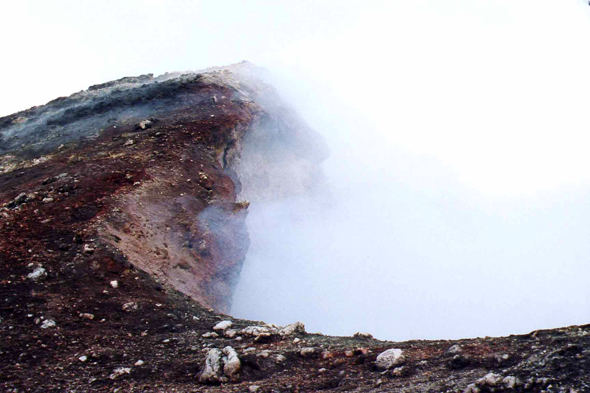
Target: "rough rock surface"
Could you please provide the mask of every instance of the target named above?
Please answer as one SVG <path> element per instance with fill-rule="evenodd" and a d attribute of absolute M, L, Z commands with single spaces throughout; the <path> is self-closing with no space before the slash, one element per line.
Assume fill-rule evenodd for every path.
<path fill-rule="evenodd" d="M 297 192 L 316 180 L 315 165 L 326 156 L 322 141 L 282 103 L 271 87 L 257 79 L 255 68 L 246 63 L 197 73 L 153 75 L 119 79 L 0 119 L 0 388 L 10 392 L 115 391 L 135 392 L 192 391 L 246 392 L 357 391 L 440 392 L 590 392 L 590 326 L 577 326 L 510 337 L 439 341 L 384 342 L 362 333 L 353 337 L 334 337 L 306 333 L 302 323 L 279 327 L 225 316 L 249 244 L 244 222 L 248 208 L 248 199 L 278 193 L 273 186 L 273 171 L 295 161 L 303 169 L 284 193 Z M 384 370 L 378 367 L 377 356 L 390 349 L 403 350 L 404 362 Z M 224 329 L 212 330 L 222 321 L 232 322 Z"/>

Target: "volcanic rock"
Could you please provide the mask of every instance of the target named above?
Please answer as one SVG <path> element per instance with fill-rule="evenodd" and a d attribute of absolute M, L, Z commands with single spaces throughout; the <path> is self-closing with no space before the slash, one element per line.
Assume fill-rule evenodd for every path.
<path fill-rule="evenodd" d="M 378 355 L 376 359 L 376 366 L 381 369 L 386 370 L 391 368 L 402 364 L 406 361 L 402 350 L 400 349 L 389 349 Z"/>
<path fill-rule="evenodd" d="M 311 185 L 322 187 L 320 163 L 328 156 L 324 141 L 281 98 L 265 80 L 265 72 L 248 63 L 194 72 L 129 77 L 92 86 L 87 90 L 0 119 L 0 343 L 0 390 L 10 392 L 86 391 L 99 392 L 191 392 L 205 389 L 211 392 L 277 391 L 442 392 L 481 391 L 580 392 L 590 390 L 590 326 L 575 326 L 506 337 L 430 341 L 386 342 L 365 336 L 337 337 L 308 333 L 301 322 L 281 327 L 231 318 L 232 326 L 213 332 L 211 327 L 229 319 L 227 314 L 249 244 L 245 221 L 251 202 L 268 201 L 304 193 Z"/>

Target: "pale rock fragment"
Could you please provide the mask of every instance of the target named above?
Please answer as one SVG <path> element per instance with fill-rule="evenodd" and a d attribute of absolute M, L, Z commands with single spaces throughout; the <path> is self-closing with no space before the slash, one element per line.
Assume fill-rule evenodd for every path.
<path fill-rule="evenodd" d="M 226 378 L 235 379 L 241 367 L 241 363 L 235 350 L 230 345 L 222 350 L 214 348 L 208 350 L 203 369 L 199 378 L 200 382 L 217 382 L 227 380 Z"/>
<path fill-rule="evenodd" d="M 213 328 L 213 330 L 218 331 L 224 331 L 232 326 L 233 324 L 232 322 L 228 320 L 224 320 L 216 324 Z"/>
<path fill-rule="evenodd" d="M 308 358 L 314 356 L 316 353 L 317 352 L 315 348 L 307 347 L 302 349 L 301 348 L 300 354 L 303 358 L 304 357 Z"/>
<path fill-rule="evenodd" d="M 446 351 L 450 354 L 457 354 L 461 352 L 462 352 L 462 347 L 456 344 L 452 346 Z"/>
<path fill-rule="evenodd" d="M 83 252 L 86 254 L 92 254 L 95 250 L 93 246 L 89 244 L 85 244 L 83 247 Z"/>
<path fill-rule="evenodd" d="M 114 370 L 113 373 L 110 374 L 109 378 L 113 380 L 125 374 L 130 374 L 131 370 L 131 368 L 123 367 L 119 367 Z"/>
<path fill-rule="evenodd" d="M 493 387 L 498 385 L 502 380 L 502 376 L 494 373 L 488 373 L 483 377 L 479 379 L 476 381 L 476 385 L 483 386 L 488 386 Z"/>
<path fill-rule="evenodd" d="M 56 327 L 56 323 L 55 320 L 51 319 L 47 319 L 45 320 L 44 320 L 40 327 L 43 329 L 52 328 Z"/>
<path fill-rule="evenodd" d="M 399 365 L 403 364 L 405 361 L 405 357 L 401 349 L 389 349 L 377 356 L 376 361 L 376 366 L 381 369 L 386 370 Z"/>
<path fill-rule="evenodd" d="M 363 332 L 357 332 L 352 336 L 355 338 L 372 339 L 373 339 L 373 335 L 369 333 Z"/>
<path fill-rule="evenodd" d="M 403 375 L 404 370 L 404 366 L 400 366 L 402 367 L 397 367 L 392 370 L 391 374 L 395 377 L 399 377 Z"/>
<path fill-rule="evenodd" d="M 213 348 L 214 349 L 209 349 L 206 357 L 205 362 L 204 368 L 199 378 L 200 382 L 215 382 L 219 381 L 220 372 L 221 368 L 221 364 L 220 364 L 222 353 L 219 349 Z"/>
<path fill-rule="evenodd" d="M 480 393 L 480 389 L 474 384 L 469 384 L 463 392 L 464 393 Z"/>
<path fill-rule="evenodd" d="M 272 330 L 268 327 L 264 326 L 249 326 L 241 330 L 241 334 L 248 336 L 255 336 L 253 337 L 259 336 L 263 334 L 270 334 Z"/>
<path fill-rule="evenodd" d="M 129 302 L 124 304 L 123 303 L 122 309 L 125 311 L 130 312 L 136 310 L 138 310 L 138 303 L 136 302 Z"/>
<path fill-rule="evenodd" d="M 33 280 L 33 281 L 37 281 L 43 278 L 47 275 L 46 271 L 47 270 L 42 267 L 37 267 L 37 268 L 33 270 L 34 271 L 27 275 L 27 278 Z"/>
<path fill-rule="evenodd" d="M 506 376 L 502 381 L 506 388 L 511 389 L 515 388 L 518 383 L 518 381 L 516 377 L 512 376 Z"/>
<path fill-rule="evenodd" d="M 289 336 L 297 333 L 301 334 L 305 334 L 306 333 L 304 324 L 300 322 L 297 322 L 287 325 L 279 330 L 279 334 L 282 336 Z"/>
<path fill-rule="evenodd" d="M 224 366 L 223 369 L 225 375 L 231 378 L 235 376 L 239 371 L 241 367 L 241 363 L 235 350 L 230 346 L 228 346 L 223 349 L 224 358 L 223 359 Z"/>
<path fill-rule="evenodd" d="M 142 121 L 141 121 L 135 125 L 135 128 L 138 130 L 144 130 L 152 127 L 153 123 L 151 120 L 147 119 Z"/>
<path fill-rule="evenodd" d="M 268 326 L 249 326 L 241 330 L 241 334 L 248 336 L 253 336 L 255 339 L 255 341 L 261 341 L 270 338 L 273 334 L 277 332 L 277 330 Z"/>

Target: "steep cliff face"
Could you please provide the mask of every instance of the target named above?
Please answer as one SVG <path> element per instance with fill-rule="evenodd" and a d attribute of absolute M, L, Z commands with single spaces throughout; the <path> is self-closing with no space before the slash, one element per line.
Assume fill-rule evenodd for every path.
<path fill-rule="evenodd" d="M 248 237 L 244 223 L 248 202 L 235 199 L 242 185 L 231 164 L 239 159 L 246 134 L 268 147 L 282 144 L 285 154 L 300 155 L 301 161 L 313 165 L 307 159 L 316 148 L 306 146 L 314 135 L 287 110 L 281 107 L 273 90 L 252 75 L 254 68 L 245 63 L 232 67 L 198 74 L 169 74 L 156 78 L 150 75 L 123 79 L 91 87 L 87 90 L 5 118 L 0 120 L 0 150 L 2 154 L 2 196 L 5 203 L 24 195 L 4 212 L 5 218 L 21 222 L 22 235 L 43 243 L 43 235 L 58 229 L 64 233 L 51 245 L 58 253 L 78 233 L 85 243 L 95 250 L 92 258 L 123 260 L 209 307 L 228 312 L 233 289 L 248 247 Z M 264 168 L 259 168 L 241 175 L 247 185 L 264 174 Z M 4 238 L 6 250 L 16 247 L 8 234 Z"/>
<path fill-rule="evenodd" d="M 301 193 L 322 182 L 318 165 L 328 154 L 322 139 L 282 103 L 276 92 L 258 77 L 260 71 L 245 62 L 232 66 L 184 74 L 146 75 L 95 85 L 85 91 L 0 119 L 0 364 L 0 382 L 5 391 L 258 391 L 525 391 L 585 391 L 590 384 L 590 327 L 575 327 L 506 338 L 396 343 L 375 340 L 369 336 L 333 337 L 306 333 L 300 324 L 282 329 L 261 323 L 234 319 L 226 315 L 249 243 L 245 220 L 250 202 Z"/>

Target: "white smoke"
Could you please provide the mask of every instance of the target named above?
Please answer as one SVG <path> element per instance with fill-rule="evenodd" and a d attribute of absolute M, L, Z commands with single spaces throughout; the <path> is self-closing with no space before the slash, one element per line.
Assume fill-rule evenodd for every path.
<path fill-rule="evenodd" d="M 59 0 L 48 2 L 30 0 L 10 3 L 4 9 L 8 17 L 0 27 L 11 61 L 4 61 L 0 74 L 3 79 L 0 113 L 6 114 L 103 81 L 118 77 L 235 63 L 245 59 L 283 75 L 283 93 L 310 125 L 324 135 L 332 153 L 323 165 L 323 184 L 310 194 L 295 192 L 291 198 L 252 203 L 248 220 L 252 243 L 234 302 L 235 315 L 285 324 L 299 318 L 311 329 L 342 335 L 365 329 L 382 338 L 445 338 L 516 333 L 540 328 L 588 322 L 590 295 L 585 282 L 589 272 L 588 215 L 590 100 L 589 8 L 586 0 L 398 0 L 368 1 L 336 0 L 191 2 L 150 0 L 86 2 Z M 253 174 L 272 175 L 274 186 L 283 191 L 320 184 L 317 171 L 310 178 L 305 161 L 264 169 L 264 156 L 259 156 Z"/>
<path fill-rule="evenodd" d="M 286 83 L 286 93 L 304 116 L 327 138 L 332 154 L 323 165 L 327 192 L 251 205 L 248 223 L 252 243 L 234 301 L 234 315 L 284 324 L 301 319 L 310 329 L 332 334 L 350 334 L 363 330 L 388 339 L 447 338 L 524 333 L 535 329 L 587 323 L 590 297 L 586 282 L 590 252 L 587 239 L 590 212 L 586 199 L 589 192 L 587 118 L 590 58 L 583 49 L 590 28 L 585 13 L 575 4 L 559 7 L 549 1 L 521 4 L 478 1 L 420 7 L 404 2 L 392 4 L 389 24 L 376 23 L 368 35 L 352 33 L 337 40 L 321 41 L 284 54 L 293 58 L 314 55 L 323 61 L 296 64 L 289 72 L 303 76 L 297 85 Z M 547 28 L 568 25 L 564 31 Z M 331 59 L 321 53 L 329 48 Z M 291 175 L 280 179 L 288 184 Z"/>

